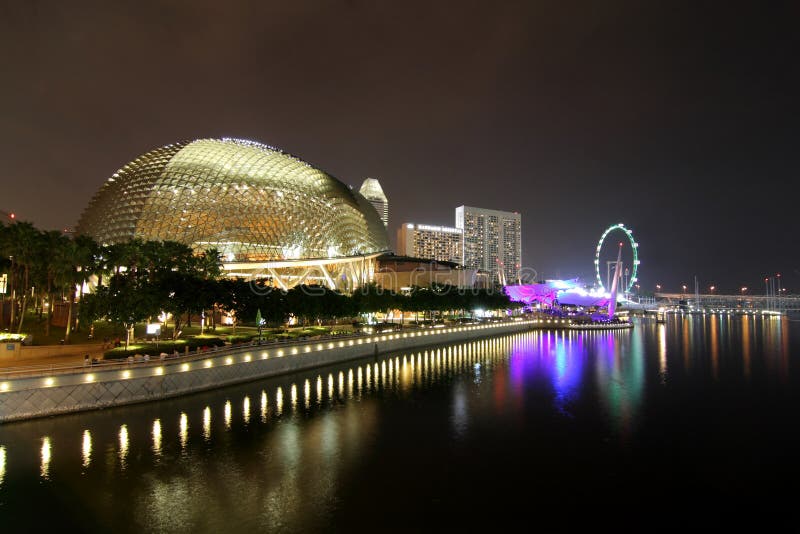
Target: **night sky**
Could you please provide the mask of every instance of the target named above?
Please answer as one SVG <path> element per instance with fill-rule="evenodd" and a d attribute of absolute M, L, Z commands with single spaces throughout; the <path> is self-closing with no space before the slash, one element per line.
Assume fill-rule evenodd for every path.
<path fill-rule="evenodd" d="M 425 2 L 273 2 L 261 1 L 85 2 L 0 0 L 0 208 L 45 229 L 72 227 L 91 196 L 114 171 L 143 152 L 178 140 L 222 136 L 249 138 L 285 149 L 357 188 L 365 177 L 378 177 L 390 201 L 390 238 L 405 221 L 453 225 L 455 207 L 462 204 L 523 213 L 523 263 L 547 278 L 581 276 L 592 281 L 594 248 L 604 228 L 619 221 L 632 228 L 640 247 L 642 289 L 678 290 L 697 275 L 702 286 L 737 291 L 743 284 L 763 293 L 765 277 L 781 272 L 784 287 L 800 292 L 800 214 L 798 196 L 800 2 L 754 2 L 745 8 L 729 2 Z"/>

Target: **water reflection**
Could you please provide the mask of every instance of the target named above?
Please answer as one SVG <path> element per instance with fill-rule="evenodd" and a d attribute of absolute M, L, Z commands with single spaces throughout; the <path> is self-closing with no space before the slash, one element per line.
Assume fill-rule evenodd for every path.
<path fill-rule="evenodd" d="M 351 368 L 349 369 L 348 370 L 348 379 L 347 377 L 348 390 L 347 395 L 348 399 L 352 399 L 354 394 L 353 388 L 354 384 L 354 377 L 352 368 Z"/>
<path fill-rule="evenodd" d="M 712 374 L 715 381 L 717 381 L 719 376 L 719 319 L 717 315 L 712 315 L 710 318 L 710 351 L 712 367 Z"/>
<path fill-rule="evenodd" d="M 572 336 L 566 339 L 563 332 L 553 337 L 553 348 L 551 354 L 554 354 L 553 380 L 555 391 L 555 406 L 561 414 L 569 415 L 568 406 L 577 392 L 581 379 L 583 363 L 583 354 L 578 352 L 572 352 Z"/>
<path fill-rule="evenodd" d="M 82 466 L 85 468 L 89 467 L 91 462 L 92 442 L 91 434 L 88 429 L 83 431 L 82 446 Z"/>
<path fill-rule="evenodd" d="M 224 406 L 224 422 L 226 429 L 230 429 L 231 425 L 232 417 L 232 409 L 231 404 L 229 399 Z"/>
<path fill-rule="evenodd" d="M 470 415 L 469 414 L 469 404 L 467 398 L 467 393 L 463 384 L 458 384 L 453 388 L 452 411 L 452 421 L 454 433 L 456 437 L 461 438 L 465 437 L 467 433 Z"/>
<path fill-rule="evenodd" d="M 43 437 L 40 454 L 41 457 L 40 472 L 40 477 L 46 480 L 49 479 L 49 473 L 51 457 L 51 445 L 49 437 Z"/>
<path fill-rule="evenodd" d="M 209 406 L 206 406 L 203 412 L 203 435 L 205 440 L 209 442 L 211 435 L 211 411 Z"/>
<path fill-rule="evenodd" d="M 2 487 L 4 481 L 6 468 L 6 450 L 4 446 L 0 446 L 0 487 Z"/>
<path fill-rule="evenodd" d="M 119 441 L 119 448 L 118 455 L 120 462 L 120 466 L 122 470 L 125 470 L 127 466 L 126 462 L 128 454 L 129 446 L 129 439 L 127 425 L 124 424 L 120 426 L 118 437 Z"/>
<path fill-rule="evenodd" d="M 744 375 L 746 378 L 750 378 L 751 368 L 751 321 L 750 317 L 745 315 L 742 320 L 742 352 Z"/>
<path fill-rule="evenodd" d="M 659 374 L 661 378 L 661 383 L 665 384 L 668 376 L 667 357 L 667 347 L 666 324 L 657 324 L 658 336 L 658 346 L 659 368 Z"/>
<path fill-rule="evenodd" d="M 373 456 L 389 458 L 396 440 L 417 465 L 429 465 L 414 445 L 421 438 L 435 444 L 428 451 L 449 450 L 467 443 L 492 448 L 496 436 L 504 436 L 503 451 L 525 439 L 526 447 L 549 446 L 564 432 L 585 431 L 588 420 L 614 442 L 626 444 L 642 426 L 643 414 L 653 415 L 646 405 L 696 381 L 708 386 L 748 377 L 753 383 L 765 373 L 790 383 L 790 346 L 793 341 L 786 319 L 712 317 L 670 318 L 667 324 L 641 323 L 632 331 L 606 332 L 536 331 L 359 361 L 146 405 L 82 414 L 79 429 L 72 420 L 56 418 L 18 426 L 27 446 L 0 443 L 0 482 L 4 491 L 26 464 L 28 477 L 40 476 L 43 480 L 58 479 L 64 464 L 85 468 L 82 477 L 104 491 L 120 480 L 120 469 L 128 482 L 123 497 L 140 504 L 130 513 L 152 518 L 158 513 L 160 527 L 196 524 L 223 504 L 254 513 L 249 523 L 267 531 L 281 519 L 300 517 L 315 506 L 329 506 L 345 482 Z M 224 407 L 216 429 L 225 438 L 212 440 L 211 406 Z M 232 425 L 232 405 L 240 406 L 244 424 Z M 52 458 L 51 443 L 70 445 Z M 181 454 L 175 462 L 166 461 L 179 442 Z M 282 418 L 285 399 L 290 401 L 289 417 Z M 201 426 L 189 434 L 189 419 Z M 14 459 L 12 470 L 6 465 L 7 454 Z M 140 530 L 157 530 L 150 521 Z M 81 460 L 76 452 L 82 436 Z"/>
<path fill-rule="evenodd" d="M 788 380 L 789 360 L 789 347 L 790 343 L 789 322 L 788 320 L 783 320 L 779 322 L 781 327 L 780 336 L 780 346 L 778 358 L 780 362 L 780 374 L 781 382 L 785 384 Z"/>
<path fill-rule="evenodd" d="M 681 353 L 684 359 L 684 369 L 688 372 L 691 368 L 691 358 L 690 337 L 694 322 L 691 316 L 683 317 L 681 328 L 682 336 L 682 349 Z"/>
<path fill-rule="evenodd" d="M 276 391 L 276 413 L 279 417 L 282 415 L 283 405 L 283 391 L 281 387 L 278 387 Z"/>
<path fill-rule="evenodd" d="M 161 423 L 159 419 L 155 419 L 153 423 L 152 434 L 152 439 L 153 443 L 152 446 L 155 457 L 160 457 L 162 452 L 162 434 Z"/>
<path fill-rule="evenodd" d="M 188 437 L 188 418 L 185 412 L 180 413 L 179 426 L 179 436 L 181 448 L 183 450 L 187 449 L 186 448 Z"/>

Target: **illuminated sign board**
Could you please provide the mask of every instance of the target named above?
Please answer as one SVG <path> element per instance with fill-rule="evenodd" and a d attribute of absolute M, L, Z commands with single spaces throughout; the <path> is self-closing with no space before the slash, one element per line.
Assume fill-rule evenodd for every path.
<path fill-rule="evenodd" d="M 151 323 L 146 325 L 146 331 L 147 335 L 151 335 L 160 336 L 161 332 L 161 324 L 157 323 Z"/>
<path fill-rule="evenodd" d="M 420 224 L 416 225 L 416 230 L 434 232 L 449 233 L 458 234 L 463 233 L 461 229 L 449 227 L 441 226 L 435 226 Z"/>

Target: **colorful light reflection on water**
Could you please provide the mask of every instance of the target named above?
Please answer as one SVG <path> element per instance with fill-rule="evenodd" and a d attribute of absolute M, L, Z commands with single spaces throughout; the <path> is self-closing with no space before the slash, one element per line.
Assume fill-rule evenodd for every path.
<path fill-rule="evenodd" d="M 799 348 L 798 324 L 784 318 L 672 317 L 666 325 L 641 321 L 633 331 L 539 331 L 388 355 L 162 402 L 0 426 L 0 516 L 11 526 L 21 509 L 67 487 L 73 496 L 68 505 L 50 499 L 53 515 L 31 516 L 45 526 L 83 524 L 88 516 L 102 530 L 226 531 L 240 529 L 304 531 L 326 531 L 331 524 L 349 525 L 388 514 L 403 527 L 415 526 L 391 511 L 430 502 L 426 514 L 468 513 L 476 490 L 485 503 L 527 497 L 558 507 L 554 496 L 570 494 L 577 505 L 590 506 L 593 498 L 602 500 L 609 489 L 635 500 L 641 487 L 651 494 L 671 487 L 674 471 L 713 491 L 725 493 L 718 474 L 742 468 L 736 458 L 759 458 L 759 471 L 744 470 L 743 481 L 765 476 L 764 461 L 781 461 L 783 452 L 800 445 L 781 429 L 793 408 L 799 379 L 791 373 L 792 352 Z M 503 496 L 487 490 L 497 485 L 524 488 Z M 748 487 L 734 482 L 730 486 L 741 493 Z"/>

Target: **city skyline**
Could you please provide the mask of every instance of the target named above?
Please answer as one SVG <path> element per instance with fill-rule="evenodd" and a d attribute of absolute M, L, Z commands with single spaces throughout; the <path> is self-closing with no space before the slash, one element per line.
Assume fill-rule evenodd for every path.
<path fill-rule="evenodd" d="M 548 278 L 593 277 L 593 251 L 603 229 L 620 221 L 635 232 L 640 245 L 642 288 L 693 286 L 695 274 L 703 287 L 754 288 L 779 272 L 790 291 L 800 287 L 800 258 L 787 239 L 799 229 L 787 192 L 798 168 L 793 153 L 796 68 L 790 51 L 796 7 L 775 5 L 750 9 L 625 2 L 585 10 L 537 5 L 495 7 L 439 5 L 398 8 L 334 2 L 324 6 L 194 4 L 190 13 L 179 5 L 141 4 L 134 12 L 123 6 L 70 7 L 44 2 L 5 7 L 0 42 L 9 51 L 2 100 L 7 103 L 2 126 L 2 209 L 47 230 L 74 226 L 94 191 L 123 164 L 139 154 L 177 140 L 219 136 L 247 138 L 282 147 L 356 188 L 365 177 L 378 176 L 392 207 L 391 237 L 401 220 L 451 225 L 451 210 L 461 203 L 523 213 L 523 264 Z M 295 27 L 308 28 L 299 41 L 293 33 Z"/>

